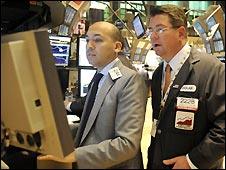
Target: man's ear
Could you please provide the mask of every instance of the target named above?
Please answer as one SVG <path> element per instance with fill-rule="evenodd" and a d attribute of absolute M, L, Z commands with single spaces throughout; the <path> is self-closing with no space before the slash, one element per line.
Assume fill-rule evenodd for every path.
<path fill-rule="evenodd" d="M 186 29 L 182 26 L 178 28 L 179 33 L 179 37 L 183 39 L 186 38 Z"/>
<path fill-rule="evenodd" d="M 122 49 L 122 43 L 120 41 L 116 41 L 115 44 L 115 52 L 117 53 L 121 51 Z"/>

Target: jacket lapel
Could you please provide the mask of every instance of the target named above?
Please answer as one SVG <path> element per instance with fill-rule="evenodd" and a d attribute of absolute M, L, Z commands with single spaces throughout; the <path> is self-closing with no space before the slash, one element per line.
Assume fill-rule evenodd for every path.
<path fill-rule="evenodd" d="M 96 97 L 99 100 L 95 100 L 92 110 L 89 117 L 87 121 L 86 127 L 85 127 L 83 135 L 80 143 L 82 143 L 89 132 L 92 126 L 93 125 L 98 114 L 102 104 L 111 87 L 113 86 L 115 82 L 111 79 L 110 75 L 108 74 L 103 84 Z M 123 64 L 119 61 L 111 68 L 118 67 L 120 69 L 122 65 Z"/>
<path fill-rule="evenodd" d="M 160 115 L 164 115 L 164 113 L 169 105 L 170 105 L 170 103 L 174 101 L 173 99 L 177 96 L 181 88 L 184 84 L 185 82 L 188 78 L 193 67 L 193 63 L 194 63 L 200 59 L 195 59 L 192 57 L 192 53 L 191 53 L 188 59 L 187 59 L 177 75 L 177 76 L 172 84 L 170 88 L 169 94 L 165 104 L 162 110 L 162 114 Z"/>
<path fill-rule="evenodd" d="M 85 127 L 84 131 L 81 141 L 81 144 L 85 138 L 90 130 L 93 124 L 94 123 L 100 109 L 105 97 L 106 97 L 107 94 L 109 90 L 114 83 L 111 79 L 109 75 L 107 75 L 107 77 L 103 85 L 99 91 L 96 97 L 99 100 L 95 100 L 92 110 L 89 117 L 87 121 L 86 127 Z"/>
<path fill-rule="evenodd" d="M 153 114 L 153 118 L 156 119 L 158 118 L 158 115 L 160 111 L 161 95 L 162 74 L 163 66 L 163 61 L 156 70 L 154 74 L 157 74 L 152 76 L 155 77 L 157 77 L 156 81 L 152 81 L 152 86 L 151 84 L 152 92 L 152 97 L 156 98 L 154 99 L 156 100 L 152 100 Z"/>

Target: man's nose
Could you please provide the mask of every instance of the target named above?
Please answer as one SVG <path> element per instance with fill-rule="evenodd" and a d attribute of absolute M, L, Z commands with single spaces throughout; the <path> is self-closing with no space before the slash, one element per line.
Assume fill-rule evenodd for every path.
<path fill-rule="evenodd" d="M 90 39 L 88 43 L 87 41 L 87 48 L 94 48 L 95 46 L 95 45 L 94 41 L 91 40 Z"/>
<path fill-rule="evenodd" d="M 151 41 L 153 39 L 157 39 L 159 37 L 156 31 L 153 31 L 151 35 L 150 36 Z"/>

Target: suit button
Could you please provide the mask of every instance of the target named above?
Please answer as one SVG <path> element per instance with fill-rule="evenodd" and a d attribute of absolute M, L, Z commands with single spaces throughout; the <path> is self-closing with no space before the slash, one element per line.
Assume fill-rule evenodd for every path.
<path fill-rule="evenodd" d="M 159 128 L 157 131 L 157 134 L 161 134 L 161 130 Z"/>

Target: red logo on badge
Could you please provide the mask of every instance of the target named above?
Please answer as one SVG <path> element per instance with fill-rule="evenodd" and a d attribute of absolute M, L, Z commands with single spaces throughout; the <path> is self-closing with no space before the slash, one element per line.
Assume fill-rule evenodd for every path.
<path fill-rule="evenodd" d="M 181 120 L 176 123 L 179 125 L 184 125 L 191 126 L 192 124 L 192 119 L 187 117 L 183 119 L 185 119 L 186 120 Z"/>

